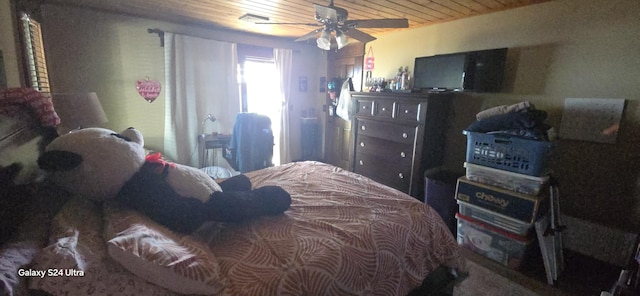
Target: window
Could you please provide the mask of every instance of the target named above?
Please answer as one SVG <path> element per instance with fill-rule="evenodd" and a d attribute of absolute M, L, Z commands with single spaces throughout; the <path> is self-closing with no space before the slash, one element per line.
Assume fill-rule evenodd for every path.
<path fill-rule="evenodd" d="M 276 165 L 280 164 L 279 144 L 281 126 L 280 128 L 282 101 L 280 97 L 280 83 L 279 78 L 280 76 L 273 60 L 269 60 L 250 58 L 246 58 L 243 64 L 242 80 L 244 83 L 243 91 L 244 105 L 243 109 L 249 112 L 262 114 L 268 116 L 271 121 L 271 127 L 274 137 L 274 150 L 272 162 Z"/>
<path fill-rule="evenodd" d="M 21 26 L 21 30 L 20 34 L 23 45 L 25 58 L 25 66 L 28 86 L 44 93 L 49 93 L 51 92 L 50 88 L 43 43 L 42 36 L 41 25 L 27 14 L 23 13 L 20 20 Z"/>

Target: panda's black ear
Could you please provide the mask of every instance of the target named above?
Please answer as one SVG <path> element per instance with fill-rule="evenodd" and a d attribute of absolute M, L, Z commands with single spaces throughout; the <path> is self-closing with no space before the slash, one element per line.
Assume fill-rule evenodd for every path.
<path fill-rule="evenodd" d="M 37 163 L 40 168 L 46 171 L 65 171 L 70 170 L 80 165 L 83 160 L 81 155 L 72 152 L 66 151 L 52 150 L 54 151 L 48 151 L 39 157 Z"/>

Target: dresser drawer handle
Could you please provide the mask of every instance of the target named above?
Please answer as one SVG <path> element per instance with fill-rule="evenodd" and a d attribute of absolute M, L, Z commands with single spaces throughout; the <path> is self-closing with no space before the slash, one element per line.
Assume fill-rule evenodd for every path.
<path fill-rule="evenodd" d="M 386 108 L 384 107 L 380 110 L 385 111 L 386 111 Z"/>
<path fill-rule="evenodd" d="M 399 173 L 398 176 L 400 179 L 404 179 L 404 175 L 401 173 Z"/>
<path fill-rule="evenodd" d="M 405 114 L 408 114 L 409 112 L 408 108 L 407 110 L 404 111 Z"/>
<path fill-rule="evenodd" d="M 363 160 L 360 160 L 359 163 L 361 166 L 365 164 L 364 163 Z"/>
<path fill-rule="evenodd" d="M 361 142 L 360 145 L 361 147 L 365 147 L 365 143 L 363 142 Z"/>
<path fill-rule="evenodd" d="M 361 127 L 361 131 L 362 129 L 363 131 L 367 129 L 365 127 L 363 124 Z"/>
<path fill-rule="evenodd" d="M 404 158 L 406 157 L 406 154 L 403 152 L 401 152 L 400 155 L 403 159 Z"/>
<path fill-rule="evenodd" d="M 402 137 L 406 139 L 407 137 L 408 139 L 408 134 L 407 133 L 403 133 L 402 136 Z"/>
<path fill-rule="evenodd" d="M 364 104 L 362 107 L 363 110 L 366 110 L 367 108 L 366 104 L 365 106 Z"/>

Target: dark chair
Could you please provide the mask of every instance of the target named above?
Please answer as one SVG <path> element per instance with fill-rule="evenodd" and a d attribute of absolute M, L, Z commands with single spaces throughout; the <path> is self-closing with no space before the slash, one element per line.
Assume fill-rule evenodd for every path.
<path fill-rule="evenodd" d="M 273 166 L 272 159 L 273 155 L 274 139 L 271 127 L 271 120 L 267 116 L 255 113 L 237 113 L 233 131 L 229 145 L 224 151 L 223 156 L 231 166 L 237 171 L 244 173 L 268 167 Z"/>

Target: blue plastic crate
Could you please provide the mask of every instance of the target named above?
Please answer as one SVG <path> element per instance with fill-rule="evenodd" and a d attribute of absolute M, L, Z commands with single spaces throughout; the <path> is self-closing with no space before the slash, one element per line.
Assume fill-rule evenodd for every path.
<path fill-rule="evenodd" d="M 463 132 L 467 137 L 467 152 L 466 161 L 470 163 L 513 172 L 534 176 L 540 176 L 545 174 L 547 161 L 552 149 L 552 143 L 547 141 L 540 141 L 525 139 L 514 136 L 502 134 L 488 134 L 465 131 Z"/>

